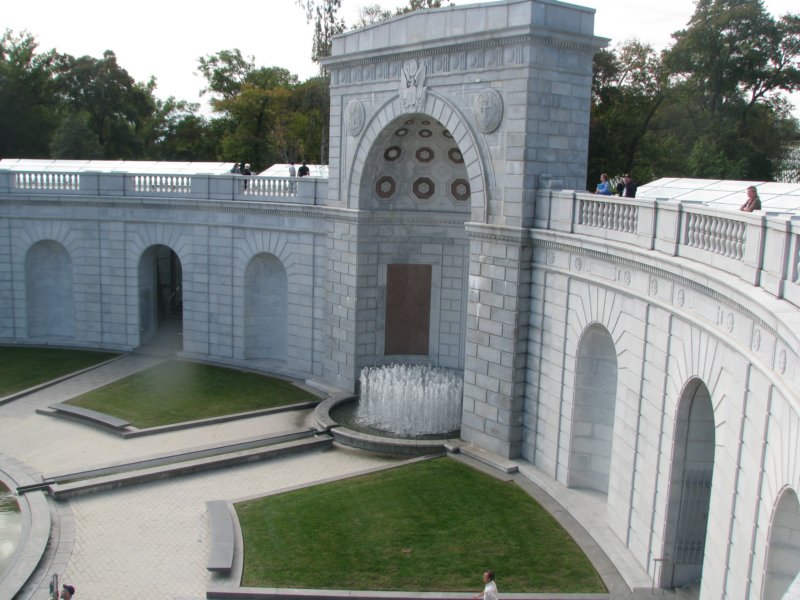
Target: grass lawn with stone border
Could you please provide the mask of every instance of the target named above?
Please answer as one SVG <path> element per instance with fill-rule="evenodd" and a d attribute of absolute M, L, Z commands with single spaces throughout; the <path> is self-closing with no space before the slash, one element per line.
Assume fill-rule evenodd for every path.
<path fill-rule="evenodd" d="M 439 458 L 363 476 L 243 502 L 236 505 L 245 543 L 242 586 L 367 590 L 428 591 L 482 591 L 481 575 L 485 569 L 495 569 L 501 594 L 515 592 L 603 593 L 607 591 L 598 573 L 576 543 L 545 509 L 513 482 L 503 482 L 450 458 Z"/>
<path fill-rule="evenodd" d="M 286 380 L 218 366 L 174 360 L 169 360 L 155 366 L 69 400 L 68 404 L 90 409 L 126 420 L 139 429 L 283 406 L 320 399 Z"/>
<path fill-rule="evenodd" d="M 114 353 L 77 350 L 75 349 L 2 346 L 0 350 L 0 398 L 35 386 L 100 363 L 119 355 Z"/>

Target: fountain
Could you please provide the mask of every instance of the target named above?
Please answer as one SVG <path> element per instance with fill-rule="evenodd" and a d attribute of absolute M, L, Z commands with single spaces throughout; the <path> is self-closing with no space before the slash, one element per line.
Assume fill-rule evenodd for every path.
<path fill-rule="evenodd" d="M 14 557 L 17 548 L 19 544 L 22 525 L 19 506 L 12 492 L 0 481 L 0 580 Z"/>
<path fill-rule="evenodd" d="M 323 401 L 315 411 L 317 427 L 322 430 L 330 431 L 336 441 L 354 447 L 398 454 L 426 454 L 443 452 L 447 446 L 458 444 L 462 410 L 463 378 L 457 371 L 438 367 L 395 364 L 364 368 L 359 378 L 361 396 L 343 395 Z"/>
<path fill-rule="evenodd" d="M 360 396 L 356 418 L 359 423 L 382 430 L 407 436 L 441 434 L 456 431 L 460 428 L 463 378 L 451 370 L 428 366 L 395 364 L 386 366 L 363 368 L 360 378 Z"/>

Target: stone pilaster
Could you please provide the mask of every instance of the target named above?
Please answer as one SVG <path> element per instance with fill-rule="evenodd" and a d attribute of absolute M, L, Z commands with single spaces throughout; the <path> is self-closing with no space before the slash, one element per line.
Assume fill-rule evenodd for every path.
<path fill-rule="evenodd" d="M 525 358 L 528 323 L 532 252 L 525 230 L 488 226 L 471 223 L 466 225 L 470 241 L 470 260 L 463 416 L 461 434 L 463 439 L 508 458 L 518 457 L 521 450 L 525 376 Z"/>

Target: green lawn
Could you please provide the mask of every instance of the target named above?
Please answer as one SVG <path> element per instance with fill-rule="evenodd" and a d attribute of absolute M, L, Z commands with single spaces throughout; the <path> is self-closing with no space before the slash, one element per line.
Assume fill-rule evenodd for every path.
<path fill-rule="evenodd" d="M 242 586 L 419 591 L 474 591 L 482 588 L 481 575 L 485 569 L 495 569 L 500 592 L 602 593 L 606 590 L 599 575 L 574 541 L 544 509 L 513 483 L 502 482 L 451 459 L 440 458 L 373 474 L 236 504 L 244 538 L 244 561 Z"/>
<path fill-rule="evenodd" d="M 284 380 L 222 367 L 174 360 L 170 360 L 70 400 L 69 404 L 91 409 L 127 420 L 136 427 L 144 428 L 287 405 L 317 399 L 314 395 Z"/>
<path fill-rule="evenodd" d="M 57 378 L 107 360 L 118 355 L 114 353 L 87 351 L 70 349 L 21 347 L 0 347 L 0 398 Z"/>

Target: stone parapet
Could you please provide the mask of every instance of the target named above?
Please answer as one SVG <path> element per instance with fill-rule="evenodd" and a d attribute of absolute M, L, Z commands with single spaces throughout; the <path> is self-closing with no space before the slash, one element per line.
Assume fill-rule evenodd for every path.
<path fill-rule="evenodd" d="M 247 177 L 239 175 L 207 175 L 114 173 L 85 172 L 24 171 L 0 169 L 0 194 L 31 194 L 47 196 L 111 197 L 156 198 L 291 203 L 309 205 L 323 205 L 327 197 L 327 179 L 312 177 L 297 178 L 275 177 Z"/>

